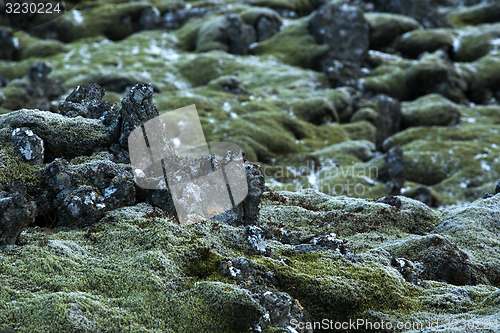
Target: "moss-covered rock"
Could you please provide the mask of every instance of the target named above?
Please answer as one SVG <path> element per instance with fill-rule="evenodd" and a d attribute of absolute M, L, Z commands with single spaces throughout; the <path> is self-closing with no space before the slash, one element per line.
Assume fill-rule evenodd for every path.
<path fill-rule="evenodd" d="M 421 28 L 420 23 L 414 19 L 403 15 L 374 12 L 364 13 L 365 18 L 370 26 L 370 44 L 371 48 L 377 49 L 383 46 L 387 46 L 398 36 L 404 33 Z"/>
<path fill-rule="evenodd" d="M 304 18 L 291 22 L 282 30 L 269 39 L 258 44 L 255 48 L 256 55 L 271 55 L 280 60 L 288 64 L 308 68 L 313 68 L 317 66 L 318 59 L 326 53 L 328 49 L 328 45 L 324 45 L 317 44 L 314 38 L 309 34 L 308 27 L 308 18 Z"/>
<path fill-rule="evenodd" d="M 430 94 L 411 102 L 402 102 L 402 119 L 404 127 L 421 126 L 441 126 L 456 125 L 460 119 L 460 114 L 458 109 L 454 103 L 436 94 Z"/>
<path fill-rule="evenodd" d="M 466 6 L 457 8 L 453 10 L 449 11 L 446 17 L 447 21 L 453 24 L 458 26 L 465 25 L 475 25 L 483 23 L 497 22 L 500 17 L 499 15 L 500 7 L 498 3 L 493 2 L 489 3 L 479 3 L 475 5 L 471 6 Z"/>
<path fill-rule="evenodd" d="M 61 42 L 53 40 L 40 40 L 30 44 L 25 48 L 20 50 L 20 59 L 26 59 L 35 57 L 38 58 L 51 56 L 60 53 L 68 52 L 69 50 L 67 46 Z"/>
<path fill-rule="evenodd" d="M 404 152 L 405 174 L 406 179 L 418 183 L 428 185 L 436 192 L 440 201 L 446 203 L 469 200 L 473 198 L 481 197 L 483 193 L 494 190 L 496 179 L 495 172 L 500 166 L 497 157 L 499 147 L 495 140 L 499 140 L 497 125 L 469 125 L 462 127 L 421 127 L 409 128 L 387 139 L 384 143 L 384 147 L 393 147 L 397 145 L 401 146 Z"/>
<path fill-rule="evenodd" d="M 453 36 L 450 30 L 442 29 L 427 29 L 425 30 L 416 30 L 405 33 L 397 43 L 397 49 L 404 54 L 415 58 L 424 52 L 433 52 L 440 49 L 448 51 L 453 47 Z"/>
<path fill-rule="evenodd" d="M 500 25 L 498 24 L 487 24 L 471 27 L 463 27 L 460 31 L 454 46 L 453 57 L 456 61 L 467 61 L 465 62 L 473 61 L 487 54 L 495 48 L 495 39 L 500 37 L 499 29 Z"/>

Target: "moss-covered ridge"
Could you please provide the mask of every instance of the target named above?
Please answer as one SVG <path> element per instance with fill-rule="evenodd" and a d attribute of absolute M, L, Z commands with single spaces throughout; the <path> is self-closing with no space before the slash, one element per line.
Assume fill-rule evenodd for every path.
<path fill-rule="evenodd" d="M 113 210 L 98 224 L 88 229 L 52 229 L 32 228 L 22 233 L 17 245 L 4 248 L 1 253 L 0 328 L 23 332 L 102 331 L 127 329 L 132 332 L 196 332 L 249 332 L 267 312 L 255 298 L 255 287 L 285 292 L 297 299 L 315 322 L 325 318 L 336 321 L 361 318 L 396 323 L 408 321 L 427 323 L 437 321 L 466 319 L 486 320 L 497 314 L 498 282 L 490 272 L 483 284 L 460 286 L 437 281 L 407 281 L 396 266 L 391 265 L 391 255 L 409 247 L 407 242 L 438 232 L 469 254 L 473 265 L 498 272 L 499 253 L 493 250 L 499 238 L 486 230 L 493 228 L 483 218 L 494 220 L 500 196 L 478 201 L 471 206 L 439 213 L 416 201 L 399 197 L 402 202 L 399 208 L 383 203 L 344 197 L 331 197 L 311 190 L 303 192 L 269 192 L 262 205 L 260 226 L 271 234 L 266 241 L 268 255 L 257 255 L 248 241 L 245 229 L 210 221 L 183 227 L 147 204 Z M 302 252 L 282 238 L 285 233 L 316 234 L 326 231 L 333 232 L 349 241 L 347 246 L 357 258 L 353 261 L 335 250 L 321 249 Z M 274 276 L 273 281 L 238 284 L 221 270 L 221 263 L 243 256 L 247 257 Z M 476 231 L 473 243 L 466 232 L 462 236 L 454 230 L 471 219 L 477 222 L 480 214 L 484 222 L 475 224 Z"/>

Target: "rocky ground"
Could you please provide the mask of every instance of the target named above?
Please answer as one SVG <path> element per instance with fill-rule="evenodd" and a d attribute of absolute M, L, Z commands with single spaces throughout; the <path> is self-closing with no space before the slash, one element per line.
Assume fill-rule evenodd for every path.
<path fill-rule="evenodd" d="M 294 332 L 329 331 L 500 332 L 500 105 L 500 4 L 493 0 L 354 1 L 300 0 L 195 1 L 153 0 L 149 1 L 66 2 L 68 12 L 58 17 L 48 15 L 0 16 L 0 330 L 27 332 Z M 249 196 L 230 211 L 209 220 L 185 226 L 179 225 L 169 191 L 142 189 L 135 184 L 126 142 L 132 130 L 157 115 L 195 103 L 207 141 L 232 141 L 243 149 Z M 196 174 L 207 164 L 220 165 L 233 159 L 230 154 L 222 158 L 180 159 L 176 162 Z M 356 328 L 333 326 L 358 319 L 365 321 Z M 310 326 L 325 319 L 330 323 L 320 328 Z"/>

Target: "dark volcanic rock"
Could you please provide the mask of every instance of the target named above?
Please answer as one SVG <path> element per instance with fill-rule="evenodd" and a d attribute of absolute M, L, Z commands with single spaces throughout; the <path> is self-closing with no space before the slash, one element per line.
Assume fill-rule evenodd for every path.
<path fill-rule="evenodd" d="M 64 102 L 60 103 L 59 108 L 59 113 L 68 117 L 75 117 L 79 116 L 92 119 L 100 119 L 108 129 L 108 134 L 112 142 L 117 141 L 119 135 L 121 119 L 121 116 L 116 106 L 111 104 L 103 99 L 105 93 L 104 89 L 97 84 L 90 84 L 84 87 L 79 86 L 68 95 Z"/>
<path fill-rule="evenodd" d="M 152 85 L 148 84 L 136 84 L 130 91 L 127 97 L 122 100 L 122 106 L 120 110 L 120 114 L 122 119 L 121 132 L 119 142 L 123 148 L 128 147 L 128 138 L 131 132 L 137 127 L 141 125 L 148 120 L 155 118 L 159 115 L 157 108 L 153 103 L 152 97 L 154 91 Z"/>
<path fill-rule="evenodd" d="M 404 170 L 405 170 L 403 158 L 403 150 L 398 146 L 389 149 L 385 157 L 385 164 L 381 170 L 378 178 L 382 181 L 386 183 L 386 193 L 392 195 L 399 195 L 404 182 Z"/>
<path fill-rule="evenodd" d="M 262 266 L 244 257 L 240 257 L 226 262 L 221 262 L 220 269 L 222 275 L 237 281 L 240 287 L 251 291 L 254 299 L 264 308 L 266 313 L 263 315 L 258 325 L 262 329 L 269 326 L 285 328 L 289 326 L 292 319 L 302 322 L 310 321 L 309 313 L 303 308 L 297 300 L 293 298 L 287 293 L 276 290 L 278 282 L 272 273 Z M 311 330 L 299 330 L 297 332 L 312 332 Z"/>
<path fill-rule="evenodd" d="M 247 179 L 248 189 L 248 194 L 244 201 L 240 204 L 243 210 L 243 217 L 242 215 L 243 224 L 247 225 L 252 224 L 257 224 L 259 215 L 259 204 L 263 193 L 266 189 L 265 180 L 261 167 L 257 164 L 249 161 L 245 161 L 245 170 Z"/>
<path fill-rule="evenodd" d="M 32 199 L 28 197 L 25 189 L 23 185 L 19 183 L 13 183 L 8 189 L 0 190 L 0 246 L 14 244 L 19 234 L 23 231 L 25 227 L 34 222 L 37 212 L 37 208 L 36 204 Z"/>
<path fill-rule="evenodd" d="M 361 64 L 366 58 L 369 45 L 369 26 L 363 15 L 362 11 L 357 7 L 344 4 L 333 3 L 325 5 L 318 9 L 308 22 L 309 33 L 313 36 L 317 43 L 328 45 L 328 51 L 324 56 L 320 62 L 320 67 L 327 75 L 333 87 L 345 85 L 354 85 L 359 74 Z"/>
<path fill-rule="evenodd" d="M 215 90 L 220 90 L 225 92 L 229 92 L 233 94 L 248 94 L 249 92 L 243 83 L 235 76 L 222 76 L 213 80 L 208 83 L 208 87 L 209 87 Z"/>
<path fill-rule="evenodd" d="M 183 9 L 177 10 L 173 10 L 169 11 L 163 15 L 163 27 L 168 30 L 175 30 L 183 26 L 187 22 L 192 19 L 200 18 L 205 16 L 210 12 L 209 8 L 200 8 L 195 8 Z"/>
<path fill-rule="evenodd" d="M 401 274 L 407 282 L 412 283 L 416 285 L 421 285 L 422 283 L 421 275 L 425 268 L 423 264 L 419 262 L 413 262 L 405 258 L 401 258 L 391 257 L 391 265 L 395 267 Z"/>
<path fill-rule="evenodd" d="M 277 282 L 272 272 L 268 271 L 262 266 L 244 257 L 240 257 L 227 262 L 222 262 L 220 265 L 220 270 L 223 275 L 231 278 L 241 283 L 246 283 L 246 281 L 251 281 L 251 286 L 256 284 L 260 285 L 264 285 L 270 287 L 277 285 Z"/>
<path fill-rule="evenodd" d="M 403 126 L 405 127 L 420 126 L 446 126 L 459 124 L 460 118 L 460 113 L 458 107 L 450 101 L 436 94 L 430 94 L 410 102 L 404 102 L 402 110 Z"/>
<path fill-rule="evenodd" d="M 4 87 L 8 84 L 9 80 L 7 80 L 1 73 L 0 76 L 0 88 Z M 0 104 L 1 106 L 1 102 Z"/>
<path fill-rule="evenodd" d="M 2 107 L 13 110 L 17 110 L 23 108 L 28 108 L 46 110 L 50 110 L 51 106 L 50 102 L 64 93 L 64 90 L 60 83 L 56 80 L 48 77 L 48 75 L 52 70 L 49 66 L 42 62 L 33 63 L 29 69 L 26 78 L 13 80 L 4 88 L 4 92 L 6 99 L 2 106 Z"/>
<path fill-rule="evenodd" d="M 438 200 L 427 186 L 419 186 L 417 187 L 404 192 L 403 195 L 414 199 L 424 203 L 428 206 L 431 207 L 437 207 L 439 202 Z"/>
<path fill-rule="evenodd" d="M 3 60 L 13 60 L 15 53 L 17 49 L 15 45 L 13 37 L 12 32 L 9 31 L 4 29 L 0 29 L 0 59 Z"/>
<path fill-rule="evenodd" d="M 275 34 L 280 30 L 281 24 L 281 19 L 279 14 L 275 11 L 271 9 L 267 8 L 251 8 L 245 11 L 241 15 L 242 19 L 248 24 L 252 25 L 256 32 L 256 41 L 260 42 L 269 38 Z"/>
<path fill-rule="evenodd" d="M 15 144 L 17 149 L 29 164 L 42 164 L 44 159 L 44 150 L 45 152 L 44 141 L 40 137 L 33 133 L 29 128 L 24 127 L 14 129 L 12 133 L 12 138 Z"/>
<path fill-rule="evenodd" d="M 385 196 L 375 201 L 379 203 L 384 203 L 392 206 L 398 208 L 400 208 L 402 203 L 400 199 L 398 197 L 394 196 L 390 195 L 392 196 Z"/>
<path fill-rule="evenodd" d="M 45 168 L 43 176 L 46 187 L 49 191 L 49 196 L 55 199 L 52 207 L 57 218 L 57 226 L 81 226 L 91 224 L 103 217 L 106 211 L 121 207 L 135 204 L 135 185 L 129 165 L 118 164 L 105 160 L 100 160 L 82 164 L 74 165 L 62 159 L 56 159 Z"/>
<path fill-rule="evenodd" d="M 401 107 L 400 102 L 396 99 L 383 95 L 378 95 L 372 100 L 377 103 L 377 108 L 378 114 L 374 124 L 377 128 L 376 137 L 376 145 L 380 148 L 384 140 L 391 135 L 396 133 L 400 130 L 401 126 Z"/>

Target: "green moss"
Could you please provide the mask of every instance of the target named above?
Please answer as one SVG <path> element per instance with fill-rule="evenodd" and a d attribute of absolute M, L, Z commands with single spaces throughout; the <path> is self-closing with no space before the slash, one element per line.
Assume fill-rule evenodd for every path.
<path fill-rule="evenodd" d="M 390 275 L 381 267 L 366 265 L 359 265 L 341 260 L 333 261 L 318 255 L 305 254 L 290 256 L 286 265 L 262 258 L 254 258 L 255 261 L 265 265 L 274 273 L 279 282 L 280 287 L 297 299 L 310 313 L 313 321 L 319 321 L 323 318 L 328 318 L 335 321 L 343 321 L 360 318 L 361 314 L 368 309 L 384 311 L 385 312 L 418 310 L 419 303 L 412 299 L 420 293 L 419 289 L 403 282 Z"/>
<path fill-rule="evenodd" d="M 474 62 L 473 65 L 476 74 L 473 80 L 475 85 L 475 88 L 479 90 L 497 86 L 500 84 L 500 59 L 495 55 L 487 55 Z"/>
<path fill-rule="evenodd" d="M 9 85 L 5 87 L 0 89 L 3 94 L 5 99 L 3 103 L 2 102 L 2 107 L 12 110 L 18 110 L 23 107 L 26 100 L 28 100 L 27 92 L 26 88 L 28 84 L 28 79 L 24 78 L 12 81 L 11 81 Z"/>
<path fill-rule="evenodd" d="M 448 22 L 456 26 L 471 25 L 481 24 L 482 23 L 495 22 L 494 15 L 499 9 L 498 3 L 480 3 L 473 6 L 464 6 L 458 7 L 452 10 L 448 13 L 446 17 Z"/>
<path fill-rule="evenodd" d="M 269 39 L 259 43 L 255 49 L 256 54 L 261 55 L 271 55 L 288 64 L 308 68 L 314 68 L 317 64 L 317 59 L 327 51 L 328 45 L 318 45 L 309 33 L 307 27 L 307 18 L 303 18 L 290 23 L 282 30 Z"/>
<path fill-rule="evenodd" d="M 378 94 L 385 94 L 398 99 L 405 99 L 408 94 L 407 88 L 405 84 L 401 84 L 404 82 L 406 73 L 405 69 L 400 66 L 388 65 L 381 65 L 374 70 L 366 77 L 359 80 L 365 90 Z"/>
<path fill-rule="evenodd" d="M 430 185 L 444 204 L 481 197 L 483 192 L 491 192 L 495 186 L 496 176 L 488 171 L 500 169 L 500 163 L 496 158 L 500 148 L 496 144 L 500 138 L 498 125 L 467 125 L 458 127 L 440 127 L 410 128 L 387 139 L 384 145 L 389 148 L 399 144 L 404 152 L 405 178 L 411 181 L 426 185 Z"/>
<path fill-rule="evenodd" d="M 27 59 L 19 61 L 14 61 L 0 60 L 0 73 L 6 78 L 10 80 L 17 78 L 21 78 L 27 74 L 30 67 L 33 62 L 33 59 Z"/>
<path fill-rule="evenodd" d="M 410 102 L 402 102 L 402 114 L 403 126 L 440 126 L 455 125 L 459 122 L 460 114 L 456 105 L 452 102 L 438 94 L 429 94 Z"/>
<path fill-rule="evenodd" d="M 257 24 L 258 19 L 262 17 L 269 17 L 274 19 L 279 22 L 281 22 L 281 18 L 277 12 L 268 8 L 250 7 L 241 12 L 240 17 L 248 24 L 253 25 Z"/>
<path fill-rule="evenodd" d="M 25 163 L 19 152 L 16 152 L 13 145 L 4 143 L 0 148 L 0 185 L 4 186 L 18 180 L 29 187 L 28 188 L 32 190 L 37 189 L 41 186 L 41 171 L 40 166 L 36 166 Z"/>
<path fill-rule="evenodd" d="M 415 57 L 424 52 L 433 52 L 439 49 L 449 49 L 453 47 L 453 32 L 449 29 L 426 29 L 424 30 L 414 30 L 404 34 L 398 42 L 397 46 L 398 50 L 410 56 Z"/>
<path fill-rule="evenodd" d="M 371 123 L 365 120 L 342 125 L 342 129 L 347 133 L 348 137 L 352 140 L 367 140 L 372 142 L 376 142 L 376 127 Z"/>
<path fill-rule="evenodd" d="M 42 40 L 34 43 L 21 50 L 20 55 L 20 59 L 35 58 L 39 58 L 51 56 L 55 54 L 69 51 L 69 48 L 62 43 L 57 41 L 51 40 Z"/>
<path fill-rule="evenodd" d="M 233 57 L 224 52 L 212 51 L 214 52 L 209 52 L 190 59 L 186 61 L 181 61 L 179 65 L 180 73 L 190 81 L 194 86 L 205 85 L 210 81 L 223 75 L 227 75 L 233 73 L 239 67 Z"/>

